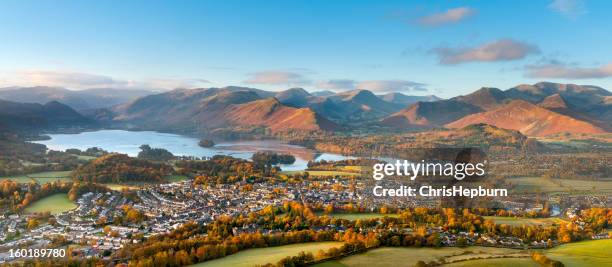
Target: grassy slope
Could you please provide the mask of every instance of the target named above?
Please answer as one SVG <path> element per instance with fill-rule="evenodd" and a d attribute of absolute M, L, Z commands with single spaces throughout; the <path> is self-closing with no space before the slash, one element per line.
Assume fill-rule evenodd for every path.
<path fill-rule="evenodd" d="M 314 266 L 321 267 L 341 266 L 362 267 L 393 266 L 412 266 L 419 261 L 426 261 L 424 262 L 436 261 L 440 259 L 454 256 L 457 257 L 466 251 L 472 251 L 471 257 L 486 257 L 498 255 L 504 255 L 518 252 L 516 250 L 501 248 L 478 247 L 460 248 L 451 247 L 437 248 L 414 248 L 392 247 L 384 247 L 371 250 L 365 253 L 351 256 L 337 260 L 330 261 Z"/>
<path fill-rule="evenodd" d="M 399 217 L 399 215 L 397 214 L 390 214 L 368 213 L 333 213 L 329 214 L 319 213 L 318 215 L 322 216 L 326 215 L 335 218 L 350 220 L 367 219 L 379 218 L 384 217 Z"/>
<path fill-rule="evenodd" d="M 579 266 L 612 266 L 612 239 L 608 239 L 604 240 L 595 240 L 566 244 L 545 251 L 545 253 L 549 258 L 560 261 L 565 264 L 566 267 Z"/>
<path fill-rule="evenodd" d="M 275 264 L 282 259 L 288 256 L 294 256 L 303 251 L 313 253 L 316 257 L 316 253 L 320 250 L 327 250 L 333 247 L 339 247 L 343 244 L 340 242 L 313 242 L 309 243 L 305 243 L 288 245 L 276 247 L 250 249 L 222 258 L 197 264 L 191 266 L 206 267 L 221 267 L 225 266 L 242 267 L 249 267 L 257 265 L 263 265 L 267 263 Z"/>
<path fill-rule="evenodd" d="M 67 194 L 62 193 L 58 193 L 41 199 L 33 203 L 26 207 L 25 212 L 29 213 L 40 212 L 44 212 L 48 211 L 52 214 L 56 214 L 76 208 L 76 206 L 73 202 L 68 199 Z"/>
<path fill-rule="evenodd" d="M 510 217 L 488 216 L 482 216 L 486 219 L 492 220 L 497 224 L 505 224 L 515 226 L 519 226 L 524 224 L 527 225 L 539 225 L 548 226 L 554 224 L 552 223 L 557 223 L 564 222 L 564 220 L 557 218 L 520 218 Z"/>

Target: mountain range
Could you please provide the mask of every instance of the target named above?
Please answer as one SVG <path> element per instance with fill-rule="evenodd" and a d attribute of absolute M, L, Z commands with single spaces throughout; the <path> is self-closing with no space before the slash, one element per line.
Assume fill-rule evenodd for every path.
<path fill-rule="evenodd" d="M 75 91 L 59 87 L 51 87 L 40 86 L 36 87 L 10 87 L 0 88 L 0 99 L 16 102 L 29 103 L 35 103 L 44 104 L 53 101 L 57 101 L 67 105 L 77 110 L 82 111 L 93 109 L 108 108 L 120 104 L 132 101 L 138 98 L 155 93 L 151 91 L 146 90 L 103 88 L 97 88 Z"/>
<path fill-rule="evenodd" d="M 85 114 L 90 120 L 109 126 L 124 128 L 200 133 L 213 131 L 217 129 L 262 128 L 274 133 L 290 130 L 307 131 L 338 131 L 375 126 L 396 128 L 410 131 L 437 128 L 460 128 L 474 124 L 489 124 L 501 128 L 516 130 L 528 136 L 541 136 L 565 132 L 574 133 L 601 133 L 610 132 L 612 128 L 612 93 L 600 87 L 542 82 L 532 85 L 520 85 L 506 90 L 484 87 L 469 94 L 442 100 L 435 96 L 410 96 L 399 93 L 377 95 L 367 90 L 354 90 L 336 93 L 330 91 L 308 92 L 301 88 L 292 88 L 279 92 L 243 87 L 180 89 L 159 93 L 105 89 L 78 91 L 47 87 L 7 88 L 0 90 L 0 98 L 8 98 L 12 100 L 0 102 L 0 116 L 7 116 L 10 105 L 19 105 L 14 101 L 40 103 L 23 105 L 16 110 L 29 110 L 30 113 L 19 113 L 28 118 L 36 110 L 41 118 L 60 115 L 42 108 L 49 105 L 65 112 L 61 115 L 82 123 Z M 5 120 L 14 126 L 20 120 Z M 20 116 L 11 112 L 10 116 Z"/>
<path fill-rule="evenodd" d="M 421 129 L 443 127 L 456 128 L 473 124 L 484 123 L 494 125 L 501 128 L 517 130 L 527 135 L 540 136 L 564 132 L 575 133 L 598 133 L 609 132 L 612 127 L 612 106 L 610 102 L 611 92 L 599 87 L 542 82 L 534 85 L 520 85 L 504 91 L 496 88 L 482 88 L 470 94 L 432 102 L 419 102 L 381 120 L 382 125 L 399 128 L 410 129 Z"/>
<path fill-rule="evenodd" d="M 52 129 L 64 127 L 85 126 L 90 126 L 94 124 L 93 121 L 85 117 L 70 107 L 56 101 L 52 101 L 45 104 L 31 103 L 22 103 L 0 100 L 0 130 L 5 131 L 26 131 L 48 129 Z"/>

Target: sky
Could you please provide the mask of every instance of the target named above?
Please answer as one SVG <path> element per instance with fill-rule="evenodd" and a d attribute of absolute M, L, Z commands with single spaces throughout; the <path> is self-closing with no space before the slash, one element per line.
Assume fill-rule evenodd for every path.
<path fill-rule="evenodd" d="M 434 95 L 450 97 L 471 92 L 481 87 L 509 88 L 521 84 L 543 81 L 595 85 L 610 89 L 612 85 L 612 1 L 547 0 L 531 1 L 352 1 L 345 0 L 229 1 L 151 1 L 120 0 L 90 1 L 57 1 L 2 0 L 0 4 L 0 86 L 60 86 L 75 90 L 104 87 L 163 90 L 198 87 L 245 86 L 273 90 L 301 87 L 309 91 L 367 89 L 380 93 L 396 91 L 414 95 Z"/>

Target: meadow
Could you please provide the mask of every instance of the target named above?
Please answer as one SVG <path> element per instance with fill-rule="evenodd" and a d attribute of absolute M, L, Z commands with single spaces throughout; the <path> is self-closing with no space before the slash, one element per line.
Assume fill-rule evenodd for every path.
<path fill-rule="evenodd" d="M 328 216 L 334 218 L 350 220 L 352 221 L 360 219 L 364 220 L 365 219 L 371 219 L 385 217 L 391 217 L 396 218 L 400 216 L 397 214 L 391 214 L 369 213 L 333 213 L 329 214 L 321 213 L 317 213 L 317 215 L 322 216 Z"/>
<path fill-rule="evenodd" d="M 567 267 L 577 266 L 612 266 L 612 239 L 606 239 L 602 240 L 592 240 L 566 244 L 550 249 L 545 251 L 545 255 L 552 259 L 560 261 Z"/>
<path fill-rule="evenodd" d="M 490 266 L 503 267 L 514 267 L 518 266 L 529 267 L 537 267 L 541 266 L 538 263 L 527 257 L 528 258 L 505 258 L 487 259 L 483 259 L 462 261 L 441 265 L 447 267 L 486 267 Z"/>
<path fill-rule="evenodd" d="M 224 266 L 245 267 L 250 267 L 258 265 L 263 265 L 269 263 L 275 264 L 282 259 L 288 256 L 295 256 L 301 252 L 311 252 L 315 257 L 319 250 L 327 250 L 333 247 L 339 247 L 344 243 L 340 242 L 311 242 L 274 247 L 249 249 L 244 251 L 215 260 L 200 263 L 190 266 L 205 267 L 220 267 Z"/>
<path fill-rule="evenodd" d="M 444 262 L 460 261 L 462 262 L 467 259 L 476 258 L 486 258 L 501 257 L 505 255 L 513 255 L 516 257 L 529 257 L 525 251 L 519 251 L 511 249 L 486 247 L 476 247 L 460 248 L 454 247 L 432 248 L 392 247 L 382 247 L 359 254 L 335 260 L 328 261 L 315 265 L 318 267 L 334 267 L 338 266 L 365 267 L 390 266 L 413 266 L 419 261 L 423 261 L 427 263 L 434 261 L 439 261 L 444 260 Z M 517 259 L 503 258 L 508 261 Z M 467 262 L 473 262 L 477 260 L 464 261 Z"/>
<path fill-rule="evenodd" d="M 505 224 L 513 226 L 530 225 L 536 225 L 549 226 L 555 224 L 562 223 L 560 222 L 565 222 L 563 219 L 551 217 L 552 218 L 532 218 L 512 217 L 490 216 L 482 216 L 486 219 L 493 220 L 497 224 Z"/>
<path fill-rule="evenodd" d="M 336 176 L 359 176 L 362 174 L 356 172 L 338 171 L 334 170 L 330 171 L 323 171 L 310 170 L 306 171 L 311 176 L 322 177 L 331 176 L 335 177 Z M 300 174 L 304 172 L 305 171 L 283 171 L 280 173 L 289 175 Z"/>
<path fill-rule="evenodd" d="M 143 182 L 131 182 L 129 183 L 105 183 L 104 185 L 110 189 L 113 190 L 117 191 L 121 191 L 125 189 L 129 190 L 133 190 L 141 188 L 151 183 Z M 164 177 L 165 181 L 165 183 L 169 183 L 180 182 L 188 179 L 188 177 L 181 175 L 169 175 Z"/>
<path fill-rule="evenodd" d="M 563 179 L 549 179 L 541 177 L 522 177 L 518 178 L 509 178 L 505 181 L 515 185 L 514 192 L 522 193 L 523 192 L 531 192 L 554 193 L 558 192 L 579 193 L 612 194 L 612 180 L 601 180 L 595 181 Z"/>
<path fill-rule="evenodd" d="M 70 175 L 71 171 L 47 171 L 49 172 L 44 172 L 21 175 L 12 176 L 0 178 L 0 180 L 6 180 L 10 179 L 19 183 L 29 183 L 33 181 L 40 184 L 47 183 L 60 180 L 61 181 L 71 181 Z"/>
<path fill-rule="evenodd" d="M 76 208 L 76 204 L 69 200 L 67 194 L 63 193 L 58 193 L 38 200 L 26 207 L 25 212 L 30 213 L 49 212 L 52 214 L 57 214 Z"/>

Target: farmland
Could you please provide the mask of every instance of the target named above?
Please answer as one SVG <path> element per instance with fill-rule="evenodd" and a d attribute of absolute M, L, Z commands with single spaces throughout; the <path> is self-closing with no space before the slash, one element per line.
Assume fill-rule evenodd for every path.
<path fill-rule="evenodd" d="M 49 212 L 52 214 L 58 214 L 75 208 L 77 206 L 73 202 L 69 200 L 66 194 L 62 193 L 58 193 L 41 199 L 33 203 L 26 208 L 24 212 L 30 213 Z"/>
<path fill-rule="evenodd" d="M 192 265 L 192 266 L 203 267 L 219 267 L 224 266 L 247 267 L 271 263 L 275 264 L 282 259 L 288 256 L 294 256 L 303 251 L 315 254 L 320 250 L 327 250 L 333 247 L 340 247 L 343 242 L 313 242 L 311 243 L 305 243 L 288 245 L 276 247 L 260 248 L 246 250 L 223 258 Z"/>

